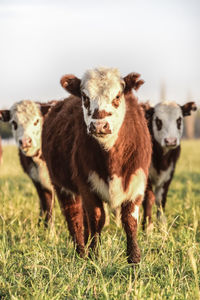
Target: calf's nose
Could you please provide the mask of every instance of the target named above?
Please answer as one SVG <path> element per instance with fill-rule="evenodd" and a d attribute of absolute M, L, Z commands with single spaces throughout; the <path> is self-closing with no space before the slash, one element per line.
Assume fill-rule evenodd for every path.
<path fill-rule="evenodd" d="M 19 140 L 19 144 L 23 150 L 24 147 L 25 148 L 26 148 L 30 147 L 32 143 L 32 139 L 29 137 L 24 138 Z"/>
<path fill-rule="evenodd" d="M 167 146 L 176 146 L 177 144 L 177 138 L 173 137 L 171 138 L 166 138 L 164 139 L 166 147 Z"/>
<path fill-rule="evenodd" d="M 111 133 L 110 127 L 108 122 L 106 121 L 98 121 L 96 122 L 91 122 L 89 130 L 91 134 L 106 134 Z"/>

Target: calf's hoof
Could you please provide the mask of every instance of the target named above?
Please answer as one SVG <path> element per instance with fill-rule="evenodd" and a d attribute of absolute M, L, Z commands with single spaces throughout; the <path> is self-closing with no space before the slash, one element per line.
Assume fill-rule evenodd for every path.
<path fill-rule="evenodd" d="M 134 249 L 134 251 L 128 255 L 128 263 L 133 264 L 138 264 L 140 262 L 141 258 L 139 247 L 138 249 Z"/>
<path fill-rule="evenodd" d="M 85 258 L 86 257 L 86 253 L 85 248 L 84 246 L 79 246 L 79 244 L 76 248 L 76 251 L 78 255 L 82 258 Z"/>
<path fill-rule="evenodd" d="M 157 219 L 159 223 L 164 225 L 167 224 L 167 220 L 163 212 L 158 211 L 157 214 Z"/>

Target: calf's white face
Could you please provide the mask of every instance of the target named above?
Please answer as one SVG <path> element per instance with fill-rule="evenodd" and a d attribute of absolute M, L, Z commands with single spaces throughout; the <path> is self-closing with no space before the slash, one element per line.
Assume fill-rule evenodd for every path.
<path fill-rule="evenodd" d="M 134 72 L 129 74 L 122 79 L 120 75 L 118 69 L 110 68 L 101 67 L 86 71 L 82 79 L 80 79 L 71 74 L 64 75 L 60 80 L 61 86 L 71 94 L 82 99 L 82 106 L 84 119 L 87 129 L 87 133 L 91 135 L 107 150 L 111 149 L 118 137 L 118 133 L 123 123 L 126 111 L 126 106 L 125 95 L 131 93 L 132 89 L 137 91 L 144 82 L 144 80 L 140 79 L 140 74 Z M 131 95 L 135 100 L 135 96 Z"/>
<path fill-rule="evenodd" d="M 180 106 L 174 102 L 164 102 L 157 104 L 154 108 L 154 112 L 152 121 L 153 133 L 155 139 L 162 147 L 167 149 L 170 148 L 175 148 L 180 145 L 180 141 L 182 136 L 183 130 L 183 114 Z"/>
<path fill-rule="evenodd" d="M 118 69 L 102 68 L 97 68 L 99 69 L 90 70 L 86 72 L 81 81 L 81 90 L 82 106 L 85 124 L 86 124 L 88 134 L 90 134 L 96 138 L 104 147 L 108 149 L 112 147 L 114 143 L 117 138 L 118 132 L 123 122 L 126 108 L 125 104 L 125 100 L 124 96 L 123 91 L 125 85 L 124 81 L 120 76 Z"/>
<path fill-rule="evenodd" d="M 41 147 L 41 135 L 43 119 L 41 114 L 39 105 L 31 101 L 26 100 L 16 103 L 11 107 L 10 112 L 10 121 L 12 128 L 13 135 L 18 146 L 21 150 L 26 156 L 33 156 L 37 154 Z"/>

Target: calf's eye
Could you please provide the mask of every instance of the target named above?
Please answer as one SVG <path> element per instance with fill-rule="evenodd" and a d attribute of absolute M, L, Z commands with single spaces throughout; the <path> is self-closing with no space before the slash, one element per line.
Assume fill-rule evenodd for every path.
<path fill-rule="evenodd" d="M 157 128 L 158 131 L 162 129 L 162 122 L 157 116 L 155 120 L 155 121 Z"/>
<path fill-rule="evenodd" d="M 84 105 L 86 109 L 90 107 L 90 101 L 89 97 L 84 94 L 82 94 L 83 102 Z"/>
<path fill-rule="evenodd" d="M 11 123 L 13 127 L 14 130 L 17 130 L 18 126 L 16 122 L 17 121 L 12 121 Z"/>
<path fill-rule="evenodd" d="M 35 126 L 39 123 L 39 119 L 38 119 L 34 122 L 34 126 Z"/>
<path fill-rule="evenodd" d="M 180 117 L 176 120 L 177 124 L 177 128 L 180 129 L 181 127 L 182 122 L 182 118 Z"/>
<path fill-rule="evenodd" d="M 118 108 L 120 104 L 120 98 L 121 94 L 120 91 L 114 100 L 113 98 L 112 105 L 116 108 Z"/>

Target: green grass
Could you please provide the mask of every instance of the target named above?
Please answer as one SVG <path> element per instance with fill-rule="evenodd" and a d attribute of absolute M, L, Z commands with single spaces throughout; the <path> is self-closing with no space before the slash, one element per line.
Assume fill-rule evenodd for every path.
<path fill-rule="evenodd" d="M 12 146 L 4 146 L 4 152 L 3 163 L 0 167 L 0 299 L 128 299 L 179 299 L 200 299 L 199 288 L 200 238 L 200 230 L 198 222 L 200 218 L 200 141 L 182 141 L 182 154 L 177 166 L 175 177 L 170 187 L 166 209 L 166 214 L 168 222 L 167 230 L 155 226 L 154 233 L 147 237 L 139 227 L 138 239 L 141 250 L 142 258 L 141 263 L 134 269 L 126 262 L 126 242 L 125 235 L 122 229 L 116 227 L 113 221 L 103 230 L 99 256 L 92 259 L 81 259 L 76 254 L 65 223 L 57 203 L 55 210 L 55 227 L 51 230 L 46 230 L 42 227 L 37 226 L 39 211 L 39 203 L 35 190 L 28 177 L 23 173 L 19 163 L 16 148 Z"/>

